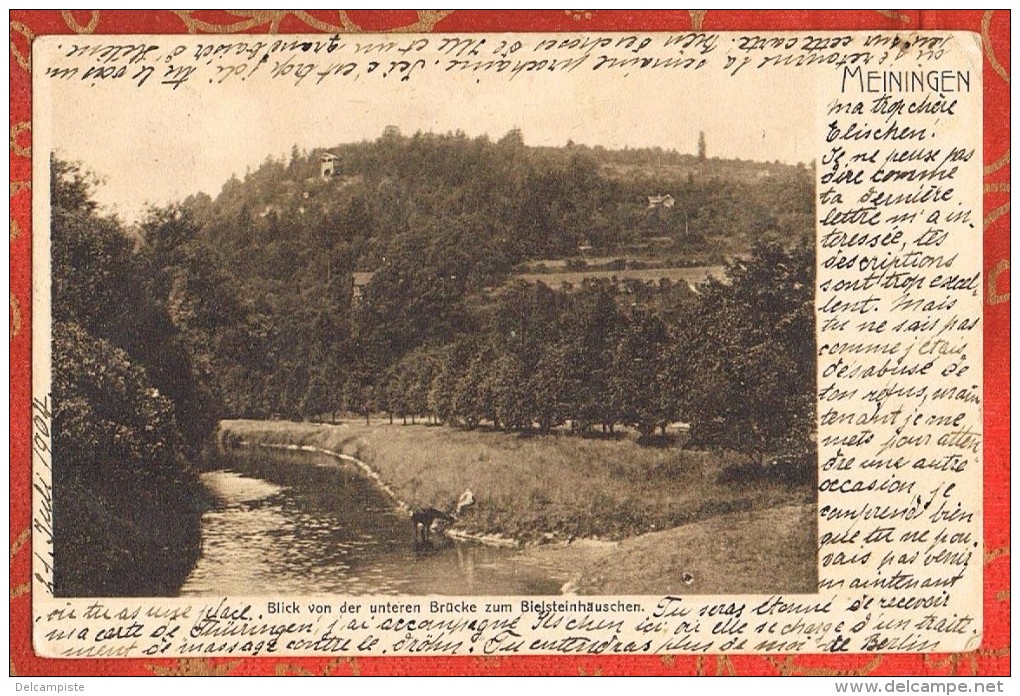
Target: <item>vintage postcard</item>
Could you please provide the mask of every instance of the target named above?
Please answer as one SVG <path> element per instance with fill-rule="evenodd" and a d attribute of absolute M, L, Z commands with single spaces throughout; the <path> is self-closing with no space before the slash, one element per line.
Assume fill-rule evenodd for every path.
<path fill-rule="evenodd" d="M 33 651 L 46 658 L 278 658 L 594 656 L 827 655 L 970 653 L 987 643 L 986 562 L 986 287 L 983 241 L 985 53 L 979 33 L 919 27 L 908 31 L 642 31 L 226 35 L 38 35 L 32 44 L 31 635 Z"/>

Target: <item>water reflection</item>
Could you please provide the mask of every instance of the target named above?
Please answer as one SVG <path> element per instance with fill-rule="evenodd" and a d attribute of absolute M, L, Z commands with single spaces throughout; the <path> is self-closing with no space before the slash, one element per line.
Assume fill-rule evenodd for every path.
<path fill-rule="evenodd" d="M 322 594 L 505 595 L 556 594 L 564 578 L 551 576 L 546 569 L 522 562 L 517 551 L 443 539 L 427 553 L 416 552 L 410 517 L 395 510 L 386 496 L 372 482 L 350 466 L 323 455 L 301 452 L 251 450 L 222 454 L 221 469 L 204 473 L 202 478 L 217 504 L 203 516 L 202 556 L 180 592 L 184 595 L 305 595 Z"/>

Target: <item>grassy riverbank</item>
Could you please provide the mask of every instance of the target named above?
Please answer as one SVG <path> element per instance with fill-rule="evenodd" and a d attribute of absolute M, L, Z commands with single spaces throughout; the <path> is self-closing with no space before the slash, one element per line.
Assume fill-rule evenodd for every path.
<path fill-rule="evenodd" d="M 517 562 L 541 567 L 549 576 L 557 579 L 568 592 L 581 595 L 745 594 L 814 593 L 817 589 L 816 521 L 818 508 L 812 503 L 800 503 L 770 508 L 731 513 L 661 531 L 644 533 L 619 542 L 562 544 L 527 547 Z"/>
<path fill-rule="evenodd" d="M 228 421 L 221 424 L 224 441 L 242 440 L 255 444 L 308 445 L 354 456 L 373 468 L 401 499 L 413 506 L 429 505 L 449 510 L 464 489 L 473 490 L 477 503 L 457 525 L 467 532 L 502 535 L 529 542 L 587 537 L 616 540 L 736 513 L 767 510 L 785 505 L 812 502 L 812 487 L 760 481 L 719 483 L 721 474 L 742 462 L 736 455 L 640 446 L 631 440 L 600 440 L 566 436 L 525 437 L 495 432 L 466 431 L 421 425 L 359 424 L 333 425 L 269 421 Z"/>

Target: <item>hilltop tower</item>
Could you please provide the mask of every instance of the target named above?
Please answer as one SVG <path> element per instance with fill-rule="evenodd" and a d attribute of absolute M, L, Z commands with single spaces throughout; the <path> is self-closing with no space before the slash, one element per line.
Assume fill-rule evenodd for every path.
<path fill-rule="evenodd" d="M 335 176 L 340 158 L 332 153 L 326 152 L 320 156 L 320 175 L 322 179 L 327 180 Z"/>

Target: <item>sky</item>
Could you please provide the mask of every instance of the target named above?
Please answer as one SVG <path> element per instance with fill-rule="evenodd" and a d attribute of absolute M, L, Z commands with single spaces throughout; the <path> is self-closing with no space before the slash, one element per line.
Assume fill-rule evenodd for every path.
<path fill-rule="evenodd" d="M 421 72 L 404 84 L 375 79 L 336 81 L 321 84 L 234 80 L 218 85 L 194 78 L 175 91 L 152 82 L 140 90 L 123 81 L 45 80 L 43 67 L 65 51 L 47 43 L 37 49 L 35 143 L 63 158 L 81 162 L 104 182 L 96 193 L 100 203 L 129 223 L 139 218 L 149 204 L 163 205 L 203 190 L 214 197 L 233 174 L 241 177 L 268 157 L 287 156 L 294 145 L 306 150 L 377 138 L 387 125 L 396 125 L 402 133 L 463 131 L 470 136 L 488 134 L 494 141 L 513 128 L 520 128 L 527 145 L 564 145 L 568 141 L 611 148 L 656 146 L 694 154 L 700 132 L 705 131 L 709 156 L 765 161 L 810 162 L 816 146 L 812 83 L 794 70 L 767 74 L 744 71 L 735 78 L 715 72 L 661 71 L 643 74 L 578 69 L 570 73 L 521 73 L 512 81 L 437 71 Z"/>

